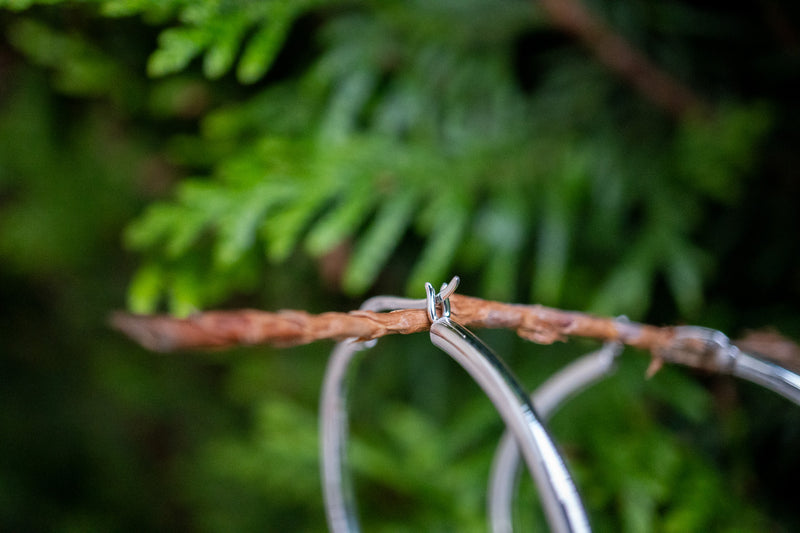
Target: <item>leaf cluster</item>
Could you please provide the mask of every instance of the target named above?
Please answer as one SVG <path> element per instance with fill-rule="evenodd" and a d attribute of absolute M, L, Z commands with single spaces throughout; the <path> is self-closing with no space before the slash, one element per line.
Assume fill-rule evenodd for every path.
<path fill-rule="evenodd" d="M 534 5 L 504 1 L 502 9 L 477 1 L 410 6 L 401 2 L 348 4 L 335 10 L 312 2 L 156 2 L 101 1 L 99 11 L 109 17 L 142 13 L 149 20 L 178 21 L 162 31 L 147 68 L 152 76 L 168 76 L 192 67 L 191 60 L 203 53 L 201 72 L 213 80 L 237 65 L 237 78 L 246 84 L 260 79 L 283 48 L 291 26 L 302 14 L 315 13 L 314 44 L 299 38 L 290 45 L 319 49 L 306 69 L 258 88 L 242 99 L 218 107 L 202 118 L 199 134 L 175 137 L 168 151 L 175 162 L 211 173 L 180 182 L 171 200 L 152 205 L 128 230 L 125 242 L 148 258 L 131 284 L 130 307 L 139 312 L 155 311 L 166 294 L 171 311 L 180 314 L 219 303 L 238 290 L 252 290 L 262 282 L 265 261 L 283 263 L 298 249 L 317 259 L 342 249 L 346 250 L 341 287 L 353 296 L 369 290 L 391 262 L 410 255 L 413 265 L 406 279 L 406 293 L 420 295 L 423 281 L 446 278 L 455 267 L 464 275 L 481 274 L 484 296 L 514 299 L 526 288 L 531 300 L 637 317 L 647 312 L 655 286 L 664 280 L 681 315 L 690 316 L 702 307 L 704 282 L 714 271 L 714 259 L 699 246 L 696 235 L 709 205 L 734 202 L 771 118 L 765 106 L 722 105 L 713 118 L 702 117 L 679 124 L 648 108 L 582 53 L 566 46 L 533 53 L 523 44 L 550 31 Z M 19 39 L 23 43 L 42 41 L 34 36 Z"/>

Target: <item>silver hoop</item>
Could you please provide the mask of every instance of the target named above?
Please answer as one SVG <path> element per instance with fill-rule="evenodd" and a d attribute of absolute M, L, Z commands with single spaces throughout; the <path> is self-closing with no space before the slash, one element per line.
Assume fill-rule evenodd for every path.
<path fill-rule="evenodd" d="M 430 332 L 431 341 L 459 363 L 481 387 L 492 402 L 513 435 L 535 483 L 551 530 L 557 532 L 589 532 L 590 528 L 587 516 L 572 478 L 549 433 L 538 417 L 531 401 L 509 369 L 492 351 L 467 329 L 443 314 L 432 321 Z M 436 309 L 432 304 L 435 300 L 430 283 L 426 285 L 428 309 Z M 436 317 L 435 313 L 429 313 L 431 318 Z"/>
<path fill-rule="evenodd" d="M 692 360 L 694 367 L 701 367 L 720 374 L 729 374 L 762 386 L 800 406 L 800 376 L 783 367 L 754 355 L 742 352 L 720 331 L 696 326 L 682 326 L 677 328 L 672 345 L 661 354 L 664 360 L 685 365 Z M 532 397 L 533 404 L 543 419 L 549 419 L 566 400 L 612 373 L 616 359 L 623 348 L 622 343 L 610 342 L 597 351 L 581 357 L 552 376 L 536 390 Z M 513 530 L 512 507 L 519 464 L 519 453 L 513 438 L 506 430 L 493 458 L 487 506 L 493 533 L 509 533 Z"/>
<path fill-rule="evenodd" d="M 565 401 L 614 372 L 617 357 L 622 352 L 623 344 L 616 342 L 608 342 L 598 350 L 583 356 L 568 365 L 546 380 L 531 396 L 531 401 L 542 419 L 547 420 L 558 410 Z M 508 430 L 503 435 L 497 448 L 492 462 L 487 503 L 487 510 L 493 533 L 509 533 L 513 532 L 512 507 L 519 467 L 520 456 L 516 442 Z"/>
<path fill-rule="evenodd" d="M 696 326 L 681 326 L 675 328 L 675 334 L 672 345 L 660 353 L 663 360 L 684 365 L 688 361 L 693 361 L 695 366 L 722 374 L 729 374 L 764 387 L 800 406 L 800 376 L 786 368 L 753 354 L 743 352 L 730 342 L 729 338 L 718 330 Z"/>
<path fill-rule="evenodd" d="M 358 352 L 374 346 L 378 341 L 359 342 L 355 339 L 348 339 L 337 344 L 329 359 L 323 382 L 320 404 L 319 426 L 320 432 L 320 457 L 322 469 L 323 495 L 329 529 L 334 533 L 352 533 L 360 531 L 354 494 L 347 464 L 346 450 L 348 435 L 347 408 L 348 376 Z M 382 311 L 402 309 L 425 309 L 427 300 L 417 300 L 388 296 L 378 296 L 366 300 L 359 309 L 373 311 Z"/>
<path fill-rule="evenodd" d="M 426 284 L 427 299 L 415 300 L 393 297 L 378 297 L 367 300 L 361 308 L 376 311 L 414 308 L 427 310 L 431 323 L 430 339 L 466 369 L 491 399 L 512 432 L 506 431 L 494 457 L 488 500 L 490 523 L 495 533 L 512 531 L 511 504 L 519 461 L 518 444 L 522 444 L 523 456 L 537 486 L 549 522 L 554 531 L 589 531 L 588 521 L 572 480 L 550 437 L 535 414 L 537 409 L 543 419 L 549 418 L 565 399 L 610 373 L 620 346 L 609 343 L 600 350 L 579 359 L 553 376 L 529 399 L 500 359 L 464 327 L 450 319 L 449 297 L 458 285 L 457 277 L 436 293 L 430 284 Z M 347 419 L 346 412 L 347 372 L 357 352 L 375 345 L 376 341 L 362 342 L 350 339 L 337 345 L 330 359 L 324 380 L 320 416 L 321 453 L 326 514 L 332 532 L 359 532 L 354 498 L 346 464 Z M 719 373 L 733 375 L 767 388 L 800 406 L 800 376 L 776 364 L 739 350 L 719 331 L 693 326 L 677 327 L 673 344 L 659 354 L 664 361 L 704 368 Z"/>
<path fill-rule="evenodd" d="M 493 402 L 506 423 L 512 428 L 542 500 L 553 531 L 564 532 L 589 531 L 588 521 L 580 499 L 565 465 L 548 433 L 538 419 L 527 395 L 500 359 L 469 331 L 450 319 L 449 298 L 459 281 L 455 278 L 436 295 L 426 284 L 427 299 L 413 300 L 391 297 L 376 297 L 365 302 L 361 309 L 380 310 L 422 308 L 427 310 L 432 321 L 430 336 L 433 343 L 447 353 L 467 370 Z M 346 412 L 347 380 L 348 369 L 358 351 L 376 344 L 359 342 L 352 339 L 337 344 L 329 361 L 324 380 L 320 408 L 321 459 L 323 474 L 323 492 L 329 528 L 333 533 L 347 533 L 360 531 L 352 488 L 346 466 L 347 417 Z M 437 308 L 441 304 L 442 316 L 438 315 Z"/>

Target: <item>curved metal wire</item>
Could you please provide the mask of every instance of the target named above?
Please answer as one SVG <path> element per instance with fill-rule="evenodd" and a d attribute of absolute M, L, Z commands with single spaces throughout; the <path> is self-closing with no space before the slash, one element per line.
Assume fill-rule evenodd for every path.
<path fill-rule="evenodd" d="M 578 532 L 589 531 L 588 520 L 571 478 L 552 440 L 536 415 L 528 397 L 502 362 L 470 332 L 449 318 L 449 296 L 458 284 L 455 278 L 437 294 L 429 290 L 427 300 L 411 300 L 393 297 L 378 297 L 368 300 L 361 308 L 375 311 L 405 308 L 426 308 L 433 319 L 431 330 L 431 340 L 463 366 L 482 387 L 519 440 L 528 467 L 537 486 L 554 532 Z M 348 380 L 357 352 L 375 344 L 349 340 L 338 344 L 329 361 L 324 380 L 320 409 L 321 456 L 323 475 L 323 491 L 329 528 L 336 533 L 360 532 L 355 501 L 346 462 L 347 424 L 346 403 Z M 442 304 L 442 316 L 437 315 L 437 307 Z"/>
<path fill-rule="evenodd" d="M 765 360 L 757 355 L 743 352 L 729 341 L 727 336 L 717 330 L 696 326 L 682 326 L 676 328 L 673 344 L 661 353 L 665 360 L 680 363 L 687 354 L 703 363 L 703 367 L 720 374 L 730 374 L 766 388 L 800 406 L 800 376 L 793 372 L 775 363 Z"/>
<path fill-rule="evenodd" d="M 740 352 L 732 369 L 731 374 L 766 388 L 776 393 L 797 405 L 800 405 L 800 376 L 774 363 L 767 361 L 748 353 Z"/>
<path fill-rule="evenodd" d="M 360 342 L 350 339 L 337 344 L 329 359 L 323 382 L 320 404 L 320 456 L 322 468 L 323 493 L 329 530 L 335 533 L 347 533 L 360 531 L 354 495 L 347 462 L 346 450 L 348 434 L 347 409 L 348 374 L 352 372 L 356 355 L 360 351 L 375 345 L 376 341 Z M 360 308 L 364 310 L 379 311 L 402 309 L 424 309 L 427 304 L 425 299 L 417 300 L 388 296 L 379 296 L 366 300 Z"/>
<path fill-rule="evenodd" d="M 589 532 L 590 527 L 584 508 L 571 476 L 551 437 L 535 411 L 530 399 L 506 366 L 493 352 L 466 328 L 446 317 L 440 317 L 432 323 L 430 334 L 432 343 L 447 353 L 465 369 L 481 387 L 493 403 L 513 435 L 535 483 L 551 530 L 555 532 Z"/>
<path fill-rule="evenodd" d="M 546 380 L 530 397 L 535 409 L 543 420 L 549 419 L 565 401 L 612 373 L 614 369 L 617 356 L 621 353 L 623 347 L 620 343 L 608 342 L 600 349 L 583 356 L 568 365 Z M 510 533 L 513 529 L 513 501 L 518 479 L 520 456 L 516 442 L 512 434 L 507 430 L 503 435 L 494 455 L 491 471 L 487 504 L 490 523 L 493 533 Z"/>

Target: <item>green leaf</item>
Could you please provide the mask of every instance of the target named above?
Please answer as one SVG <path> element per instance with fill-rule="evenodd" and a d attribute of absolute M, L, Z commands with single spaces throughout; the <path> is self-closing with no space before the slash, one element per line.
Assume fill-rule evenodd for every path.
<path fill-rule="evenodd" d="M 180 270 L 173 273 L 173 277 L 169 286 L 168 299 L 169 310 L 172 315 L 179 317 L 185 317 L 195 313 L 203 307 L 203 288 L 200 281 L 193 271 L 186 270 Z"/>
<path fill-rule="evenodd" d="M 346 197 L 319 221 L 314 226 L 310 231 L 305 242 L 305 250 L 312 255 L 319 256 L 327 252 L 335 247 L 348 237 L 356 233 L 357 228 L 361 225 L 369 214 L 377 198 L 369 190 L 369 185 L 360 181 L 353 184 L 354 186 L 343 192 Z"/>
<path fill-rule="evenodd" d="M 55 83 L 59 90 L 71 95 L 90 96 L 121 94 L 120 86 L 134 83 L 112 57 L 107 55 L 80 36 L 56 30 L 33 19 L 23 18 L 12 23 L 7 30 L 8 40 L 17 48 L 27 55 L 36 63 L 52 68 L 55 73 Z"/>
<path fill-rule="evenodd" d="M 483 275 L 482 282 L 482 292 L 488 298 L 500 301 L 507 301 L 515 296 L 517 283 L 516 279 L 520 264 L 520 255 L 519 251 L 510 251 L 501 249 L 490 253 Z"/>
<path fill-rule="evenodd" d="M 262 227 L 261 232 L 265 241 L 267 257 L 271 260 L 277 262 L 285 260 L 289 255 L 299 240 L 303 231 L 329 198 L 329 192 L 323 188 L 318 187 L 310 189 L 306 194 L 297 196 L 282 209 L 266 219 Z"/>
<path fill-rule="evenodd" d="M 646 235 L 631 248 L 621 262 L 615 266 L 610 275 L 597 291 L 590 307 L 593 313 L 607 315 L 616 315 L 623 314 L 633 319 L 640 318 L 648 308 L 655 269 L 654 260 L 654 250 Z"/>
<path fill-rule="evenodd" d="M 166 240 L 164 249 L 167 256 L 172 259 L 177 258 L 185 254 L 201 235 L 205 229 L 209 227 L 213 219 L 213 213 L 207 211 L 195 209 L 180 208 L 176 205 L 175 210 L 175 216 L 171 234 Z"/>
<path fill-rule="evenodd" d="M 234 209 L 220 218 L 218 225 L 218 236 L 215 251 L 215 262 L 218 266 L 227 267 L 239 260 L 253 245 L 256 239 L 257 229 L 271 207 L 283 201 L 289 193 L 280 187 L 272 187 L 268 185 L 263 185 L 252 190 L 247 190 Z"/>
<path fill-rule="evenodd" d="M 101 12 L 104 16 L 113 17 L 129 17 L 137 14 L 142 13 L 148 23 L 165 24 L 169 17 L 173 16 L 180 2 L 163 0 L 103 0 L 100 6 Z"/>
<path fill-rule="evenodd" d="M 702 275 L 704 259 L 702 252 L 692 247 L 687 243 L 683 243 L 675 240 L 666 250 L 665 276 L 673 296 L 683 317 L 695 316 L 703 303 L 703 297 L 702 290 L 703 286 Z"/>
<path fill-rule="evenodd" d="M 407 293 L 413 295 L 424 295 L 424 282 L 431 282 L 436 288 L 442 282 L 449 280 L 453 276 L 448 272 L 468 225 L 469 217 L 469 205 L 453 197 L 449 197 L 436 203 L 435 223 L 429 235 L 425 246 L 409 277 L 406 288 Z"/>
<path fill-rule="evenodd" d="M 124 235 L 124 239 L 126 246 L 130 249 L 139 250 L 143 250 L 153 246 L 157 243 L 164 240 L 176 224 L 177 220 L 177 209 L 175 205 L 163 203 L 164 204 L 154 204 L 148 207 L 144 214 L 130 224 L 127 228 Z"/>
<path fill-rule="evenodd" d="M 676 136 L 675 149 L 678 167 L 684 180 L 694 188 L 715 199 L 729 203 L 735 200 L 741 192 L 743 176 L 751 169 L 755 162 L 762 141 L 768 132 L 773 121 L 771 110 L 762 103 L 748 106 L 723 105 L 711 118 L 703 116 L 685 120 Z"/>
<path fill-rule="evenodd" d="M 131 312 L 145 314 L 154 313 L 157 309 L 164 285 L 163 273 L 160 267 L 154 263 L 147 263 L 138 269 L 130 283 L 128 291 L 128 308 Z"/>
<path fill-rule="evenodd" d="M 4 0 L 0 2 L 0 8 L 8 8 L 6 9 L 21 11 L 27 9 L 37 2 L 34 0 Z"/>
<path fill-rule="evenodd" d="M 571 235 L 571 221 L 565 212 L 565 207 L 554 203 L 548 203 L 543 206 L 544 218 L 540 228 L 535 265 L 532 296 L 535 301 L 548 305 L 557 305 L 560 301 L 567 269 Z"/>
<path fill-rule="evenodd" d="M 645 486 L 635 480 L 629 480 L 624 486 L 620 496 L 619 506 L 621 507 L 623 530 L 628 533 L 644 533 L 653 531 L 656 518 L 656 503 L 651 495 Z"/>
<path fill-rule="evenodd" d="M 473 231 L 479 242 L 479 246 L 472 247 L 479 251 L 480 260 L 488 256 L 482 279 L 483 293 L 488 297 L 501 300 L 509 300 L 516 292 L 517 277 L 522 250 L 530 222 L 530 208 L 520 195 L 507 195 L 503 192 L 501 197 L 489 200 L 488 204 L 477 215 Z"/>
<path fill-rule="evenodd" d="M 148 64 L 148 75 L 155 77 L 162 76 L 180 71 L 186 67 L 192 59 L 198 55 L 209 42 L 210 34 L 201 28 L 178 27 L 165 30 L 159 35 L 159 47 L 150 57 Z"/>
<path fill-rule="evenodd" d="M 188 251 L 191 246 L 202 234 L 204 230 L 212 225 L 220 216 L 234 208 L 231 201 L 229 192 L 214 184 L 198 180 L 184 182 L 178 192 L 178 200 L 181 204 L 175 207 L 173 231 L 167 240 L 165 250 L 169 257 L 176 258 Z"/>
<path fill-rule="evenodd" d="M 277 9 L 273 8 L 270 13 L 270 17 L 246 44 L 237 68 L 237 77 L 240 82 L 247 84 L 254 83 L 263 77 L 269 69 L 280 51 L 288 33 L 294 16 L 292 10 L 288 8 Z"/>
<path fill-rule="evenodd" d="M 372 222 L 363 235 L 359 237 L 346 270 L 342 284 L 345 291 L 351 294 L 361 294 L 372 284 L 391 253 L 398 244 L 411 221 L 416 205 L 417 197 L 413 189 L 408 189 L 398 194 L 393 195 L 381 206 Z"/>
<path fill-rule="evenodd" d="M 247 26 L 247 20 L 242 12 L 238 16 L 234 16 L 227 19 L 216 29 L 213 43 L 209 48 L 204 56 L 203 69 L 205 75 L 212 79 L 218 78 L 225 74 L 231 67 L 235 59 L 245 30 Z"/>
<path fill-rule="evenodd" d="M 347 139 L 353 132 L 358 122 L 358 117 L 374 90 L 377 79 L 374 72 L 365 69 L 347 73 L 344 79 L 339 81 L 328 104 L 326 114 L 320 127 L 320 138 L 322 143 L 339 143 Z"/>

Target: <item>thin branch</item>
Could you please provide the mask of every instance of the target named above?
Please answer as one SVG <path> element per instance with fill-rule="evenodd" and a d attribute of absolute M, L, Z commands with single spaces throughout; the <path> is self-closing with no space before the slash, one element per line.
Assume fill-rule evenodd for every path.
<path fill-rule="evenodd" d="M 579 0 L 540 0 L 540 4 L 555 25 L 564 31 L 577 37 L 594 53 L 598 60 L 630 83 L 647 99 L 678 117 L 683 117 L 691 113 L 701 112 L 707 107 L 691 89 L 653 63 L 630 43 L 589 12 Z"/>
<path fill-rule="evenodd" d="M 301 345 L 320 340 L 342 340 L 348 338 L 368 340 L 394 334 L 410 334 L 429 330 L 430 324 L 426 311 L 409 309 L 383 313 L 367 311 L 352 311 L 348 313 L 329 312 L 316 315 L 301 311 L 266 312 L 255 310 L 216 311 L 202 312 L 184 319 L 161 315 L 152 316 L 115 313 L 111 319 L 112 326 L 150 350 L 165 352 L 202 349 L 218 349 L 250 345 L 269 344 L 277 346 Z M 454 294 L 450 299 L 453 319 L 470 328 L 513 329 L 522 338 L 542 344 L 565 340 L 570 336 L 590 338 L 606 341 L 619 341 L 630 346 L 650 351 L 654 359 L 654 370 L 662 360 L 698 368 L 711 369 L 703 355 L 706 347 L 700 343 L 692 350 L 675 351 L 673 341 L 676 331 L 670 327 L 659 327 L 535 305 L 508 304 Z M 790 357 L 782 357 L 781 364 L 800 369 L 800 356 L 796 353 Z M 769 346 L 762 343 L 762 351 L 769 355 Z"/>

